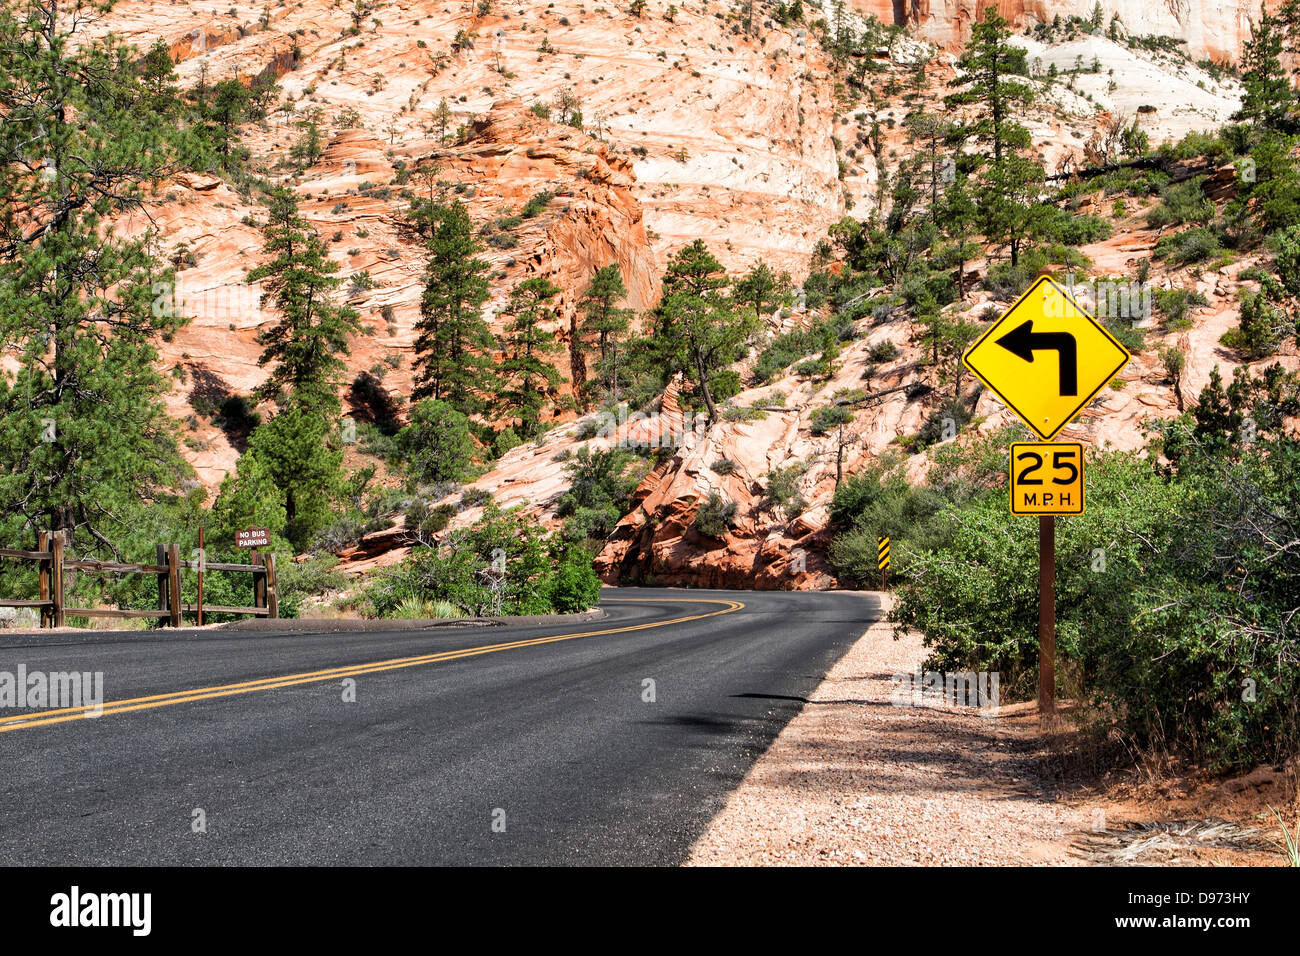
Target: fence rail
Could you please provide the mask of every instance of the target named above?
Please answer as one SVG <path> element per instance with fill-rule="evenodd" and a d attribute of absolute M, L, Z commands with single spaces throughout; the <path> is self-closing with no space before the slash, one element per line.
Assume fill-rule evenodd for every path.
<path fill-rule="evenodd" d="M 67 617 L 156 618 L 166 626 L 182 627 L 185 613 L 192 614 L 200 624 L 204 613 L 278 618 L 278 592 L 274 554 L 251 551 L 251 564 L 238 564 L 180 560 L 178 545 L 157 545 L 155 563 L 123 563 L 70 557 L 63 533 L 39 532 L 37 551 L 0 548 L 0 559 L 38 563 L 39 600 L 0 600 L 0 607 L 39 609 L 42 628 L 63 627 Z M 157 606 L 151 609 L 82 608 L 67 606 L 65 599 L 66 575 L 70 570 L 100 573 L 153 575 L 157 581 Z M 203 604 L 201 585 L 196 603 L 183 603 L 180 575 L 182 569 L 195 570 L 201 575 L 210 571 L 249 573 L 252 579 L 252 607 Z"/>

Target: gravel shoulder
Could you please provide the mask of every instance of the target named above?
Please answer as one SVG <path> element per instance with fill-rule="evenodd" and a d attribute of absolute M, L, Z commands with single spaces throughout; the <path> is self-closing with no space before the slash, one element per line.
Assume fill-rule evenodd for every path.
<path fill-rule="evenodd" d="M 919 635 L 909 634 L 895 641 L 892 624 L 874 623 L 834 667 L 800 712 L 756 763 L 692 850 L 686 865 L 1062 865 L 1080 862 L 1069 854 L 1071 837 L 1088 828 L 1085 810 L 1056 802 L 1041 788 L 1022 721 L 982 715 L 977 710 L 895 705 L 899 685 L 892 677 L 915 672 L 926 656 Z"/>

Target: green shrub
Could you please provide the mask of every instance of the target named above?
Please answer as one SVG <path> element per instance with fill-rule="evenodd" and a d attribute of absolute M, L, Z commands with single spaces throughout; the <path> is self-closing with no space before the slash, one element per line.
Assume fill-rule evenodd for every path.
<path fill-rule="evenodd" d="M 725 499 L 716 492 L 710 492 L 709 496 L 698 508 L 693 520 L 693 526 L 700 534 L 710 538 L 721 539 L 734 524 L 737 508 L 736 503 Z"/>
<path fill-rule="evenodd" d="M 461 506 L 468 508 L 477 507 L 485 505 L 493 500 L 491 492 L 486 489 L 474 486 L 464 488 L 461 499 Z"/>
<path fill-rule="evenodd" d="M 1295 378 L 1279 368 L 1254 381 L 1240 374 L 1226 391 L 1216 379 L 1200 396 L 1195 412 L 1159 426 L 1158 445 L 1144 453 L 1101 453 L 1088 460 L 1088 511 L 1057 523 L 1056 578 L 1058 677 L 1065 692 L 1100 706 L 1093 713 L 1113 720 L 1132 748 L 1177 753 L 1227 771 L 1292 756 L 1300 746 L 1300 659 L 1291 622 L 1300 574 L 1300 553 L 1276 545 L 1300 523 L 1300 442 L 1281 433 L 1282 409 L 1300 410 Z M 998 671 L 1005 695 L 1031 697 L 1036 679 L 1037 539 L 1035 524 L 1007 519 L 1005 490 L 991 488 L 966 499 L 943 504 L 930 523 L 942 531 L 925 544 L 894 546 L 908 572 L 900 578 L 893 621 L 920 630 L 930 654 L 927 669 Z M 840 561 L 869 555 L 868 525 L 859 522 L 860 541 L 835 542 Z M 1241 422 L 1247 414 L 1260 425 L 1255 442 L 1240 441 Z"/>
<path fill-rule="evenodd" d="M 469 474 L 475 447 L 467 417 L 445 402 L 426 398 L 411 409 L 410 423 L 397 434 L 397 445 L 408 474 L 422 483 L 457 482 L 464 480 Z"/>
<path fill-rule="evenodd" d="M 338 560 L 332 555 L 316 555 L 302 561 L 285 561 L 277 564 L 278 609 L 282 617 L 297 618 L 306 598 L 319 597 L 331 591 L 339 590 L 347 586 L 348 578 L 335 570 Z M 244 603 L 244 598 L 234 601 L 236 605 Z"/>
<path fill-rule="evenodd" d="M 880 364 L 889 362 L 897 358 L 901 351 L 898 345 L 892 340 L 883 340 L 870 346 L 867 355 L 869 362 Z"/>
<path fill-rule="evenodd" d="M 998 301 L 1010 301 L 1016 299 L 1026 291 L 1038 275 L 1054 265 L 1082 268 L 1090 261 L 1078 251 L 1058 243 L 1024 250 L 1020 255 L 1016 266 L 1007 261 L 991 264 L 983 281 L 984 286 Z"/>
<path fill-rule="evenodd" d="M 1209 304 L 1205 296 L 1197 290 L 1182 288 L 1172 288 L 1170 289 L 1155 289 L 1154 296 L 1156 306 L 1164 316 L 1168 327 L 1175 330 L 1187 328 L 1190 324 L 1187 320 L 1188 313 L 1194 307 L 1205 306 Z"/>
<path fill-rule="evenodd" d="M 522 440 L 512 428 L 506 427 L 494 437 L 492 445 L 493 454 L 495 458 L 500 458 L 514 448 L 522 444 Z"/>
<path fill-rule="evenodd" d="M 843 424 L 852 421 L 852 410 L 846 406 L 826 406 L 814 409 L 810 417 L 810 430 L 812 435 L 821 436 Z"/>
<path fill-rule="evenodd" d="M 1179 232 L 1162 236 L 1157 243 L 1152 253 L 1155 258 L 1168 258 L 1174 265 L 1184 265 L 1206 261 L 1221 255 L 1224 251 L 1217 233 L 1209 227 L 1196 227 Z"/>
<path fill-rule="evenodd" d="M 754 383 L 761 384 L 772 380 L 798 360 L 814 354 L 832 349 L 840 339 L 841 329 L 847 324 L 851 331 L 851 324 L 838 318 L 816 320 L 807 329 L 796 329 L 773 337 L 756 359 L 751 372 Z M 806 374 L 820 374 L 826 366 L 815 362 L 813 369 Z"/>
<path fill-rule="evenodd" d="M 924 448 L 936 443 L 956 436 L 971 419 L 971 412 L 959 398 L 950 398 L 939 405 L 930 413 L 916 437 L 915 444 L 917 448 Z"/>
<path fill-rule="evenodd" d="M 527 219 L 535 218 L 547 207 L 554 197 L 554 192 L 550 190 L 544 190 L 533 195 L 526 203 L 521 211 L 522 218 Z"/>
<path fill-rule="evenodd" d="M 562 535 L 569 541 L 590 540 L 602 543 L 608 537 L 624 514 L 631 509 L 633 493 L 648 469 L 648 465 L 624 449 L 592 450 L 583 446 L 565 466 L 572 483 L 556 504 L 556 515 L 567 518 Z"/>
<path fill-rule="evenodd" d="M 1102 324 L 1130 354 L 1138 354 L 1146 349 L 1146 330 L 1134 324 L 1134 320 L 1124 318 L 1119 316 L 1111 317 L 1107 316 L 1101 319 Z"/>
<path fill-rule="evenodd" d="M 791 515 L 797 515 L 807 508 L 807 502 L 799 495 L 798 482 L 805 470 L 804 466 L 797 463 L 786 467 L 774 469 L 768 474 L 766 491 L 761 506 L 766 509 L 778 508 Z"/>
<path fill-rule="evenodd" d="M 1213 219 L 1215 211 L 1214 203 L 1204 194 L 1202 186 L 1205 177 L 1201 176 L 1183 183 L 1168 186 L 1163 193 L 1162 202 L 1148 213 L 1147 219 L 1149 226 L 1156 227 L 1190 224 L 1197 225 L 1206 225 Z"/>
<path fill-rule="evenodd" d="M 558 613 L 574 613 L 588 610 L 599 602 L 601 582 L 595 572 L 589 555 L 581 549 L 574 548 L 566 551 L 561 559 L 554 575 L 549 582 L 548 597 L 553 610 Z"/>
<path fill-rule="evenodd" d="M 1295 332 L 1295 323 L 1283 309 L 1271 302 L 1265 292 L 1248 292 L 1242 294 L 1238 328 L 1227 330 L 1221 337 L 1221 342 L 1251 360 L 1257 360 L 1276 353 L 1284 336 Z"/>
<path fill-rule="evenodd" d="M 1053 208 L 1043 225 L 1044 236 L 1052 241 L 1071 246 L 1081 245 L 1102 240 L 1110 236 L 1110 226 L 1106 221 L 1092 214 L 1083 214 L 1070 210 Z"/>
<path fill-rule="evenodd" d="M 405 523 L 407 530 L 416 532 L 424 539 L 444 531 L 457 513 L 457 507 L 448 503 L 440 504 L 431 508 L 425 500 L 417 498 L 412 500 L 405 512 Z"/>
<path fill-rule="evenodd" d="M 398 566 L 380 572 L 365 589 L 365 598 L 374 616 L 388 617 L 405 601 L 412 598 L 426 601 L 447 600 L 461 612 L 469 616 L 543 614 L 551 612 L 550 589 L 557 561 L 536 522 L 516 509 L 506 512 L 491 506 L 473 527 L 450 531 L 437 547 L 416 546 Z"/>

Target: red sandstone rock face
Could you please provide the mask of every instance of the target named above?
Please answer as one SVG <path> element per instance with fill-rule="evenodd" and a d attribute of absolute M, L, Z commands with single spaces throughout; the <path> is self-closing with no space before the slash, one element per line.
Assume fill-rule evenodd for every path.
<path fill-rule="evenodd" d="M 659 272 L 674 249 L 701 236 L 734 269 L 762 257 L 776 267 L 800 273 L 814 242 L 871 186 L 865 175 L 839 180 L 832 135 L 833 85 L 816 44 L 797 44 L 792 31 L 765 31 L 758 38 L 739 35 L 709 11 L 684 8 L 672 23 L 657 12 L 638 19 L 613 5 L 596 11 L 575 0 L 540 7 L 495 5 L 492 15 L 477 17 L 473 5 L 422 0 L 396 5 L 378 3 L 355 35 L 349 6 L 309 0 L 294 5 L 232 6 L 224 1 L 122 0 L 91 30 L 114 33 L 143 50 L 161 36 L 174 54 L 181 85 L 278 75 L 284 99 L 266 123 L 244 125 L 243 140 L 274 180 L 287 176 L 287 152 L 301 133 L 296 123 L 317 109 L 328 145 L 321 162 L 294 179 L 305 216 L 330 243 L 345 283 L 367 270 L 376 286 L 350 296 L 370 334 L 355 339 L 348 375 L 379 368 L 390 391 L 409 395 L 411 349 L 421 287 L 422 252 L 401 230 L 402 199 L 368 188 L 390 185 L 397 163 L 417 164 L 436 155 L 477 225 L 517 211 L 534 193 L 551 189 L 557 197 L 543 214 L 514 230 L 518 247 L 485 251 L 493 266 L 493 308 L 521 278 L 544 274 L 562 288 L 560 331 L 567 336 L 575 302 L 595 268 L 618 262 L 637 310 L 654 304 Z M 192 417 L 196 380 L 217 394 L 249 391 L 261 381 L 254 336 L 270 318 L 242 278 L 259 260 L 261 207 L 214 178 L 190 175 L 167 188 L 161 209 L 153 210 L 164 250 L 185 246 L 198 260 L 180 273 L 190 324 L 162 349 L 165 366 L 180 370 L 170 409 L 189 424 L 187 452 L 203 484 L 214 490 L 239 453 L 221 431 Z M 541 120 L 527 110 L 569 87 L 581 98 L 585 132 Z M 454 112 L 449 132 L 464 124 L 474 132 L 466 146 L 448 147 L 435 140 L 434 111 L 444 98 Z M 462 30 L 475 35 L 472 48 L 452 50 L 452 39 Z M 339 121 L 348 109 L 356 112 L 355 129 Z M 132 231 L 147 227 L 142 218 L 122 225 Z"/>

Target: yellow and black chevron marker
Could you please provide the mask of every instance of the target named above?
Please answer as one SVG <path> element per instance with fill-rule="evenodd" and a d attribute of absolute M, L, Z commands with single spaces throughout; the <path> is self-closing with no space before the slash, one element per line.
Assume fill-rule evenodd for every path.
<path fill-rule="evenodd" d="M 878 537 L 878 553 L 879 557 L 878 566 L 880 570 L 884 571 L 890 567 L 890 538 L 886 536 Z"/>

